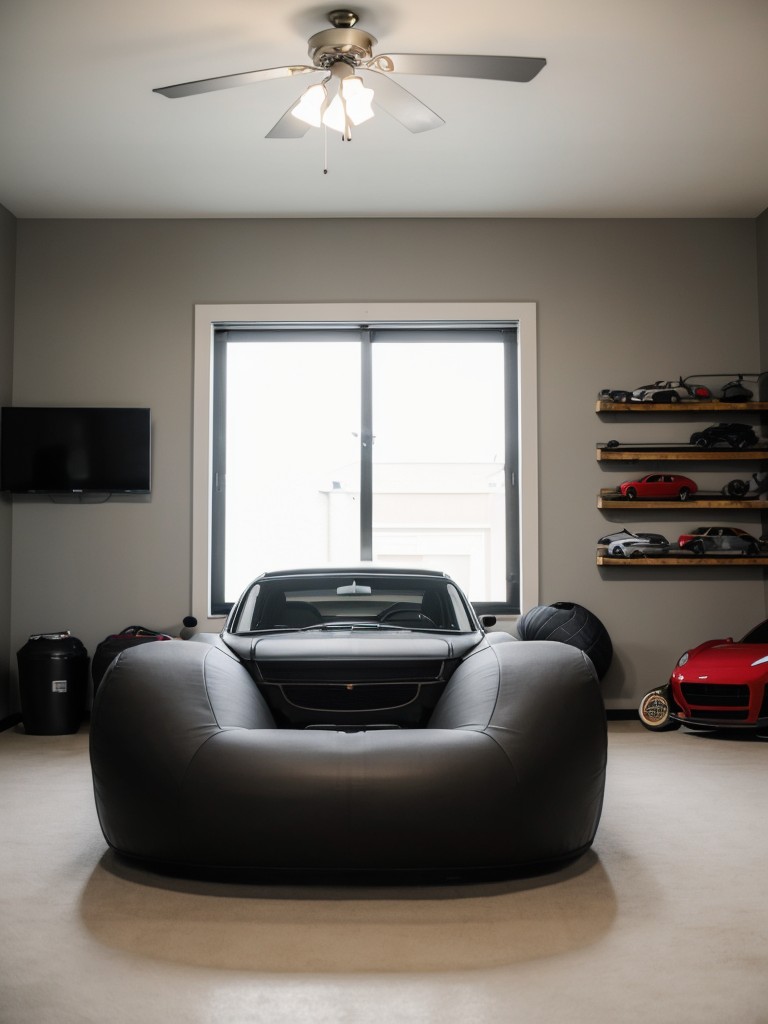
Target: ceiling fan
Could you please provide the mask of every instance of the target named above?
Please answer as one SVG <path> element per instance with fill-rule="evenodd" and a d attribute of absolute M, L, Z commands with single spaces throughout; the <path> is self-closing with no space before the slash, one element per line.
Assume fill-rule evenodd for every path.
<path fill-rule="evenodd" d="M 351 138 L 351 128 L 373 116 L 374 88 L 376 106 L 388 113 L 413 133 L 425 132 L 445 123 L 441 117 L 391 77 L 398 74 L 437 76 L 518 82 L 529 82 L 547 64 L 544 58 L 505 56 L 434 54 L 372 54 L 377 40 L 366 31 L 356 28 L 358 14 L 348 10 L 334 10 L 327 15 L 332 27 L 312 35 L 308 41 L 308 53 L 313 63 L 264 69 L 194 81 L 152 90 L 170 99 L 250 84 L 271 79 L 325 72 L 326 76 L 320 84 L 311 86 L 286 112 L 267 134 L 267 138 L 300 138 L 313 126 L 325 125 L 340 131 L 345 139 Z M 370 78 L 363 79 L 355 72 L 371 73 Z M 367 80 L 373 88 L 365 88 Z"/>

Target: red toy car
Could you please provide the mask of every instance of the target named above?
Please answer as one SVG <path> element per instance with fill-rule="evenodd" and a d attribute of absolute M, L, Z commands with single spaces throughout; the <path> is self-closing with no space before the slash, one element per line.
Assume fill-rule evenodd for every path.
<path fill-rule="evenodd" d="M 731 638 L 710 640 L 683 654 L 672 673 L 669 683 L 646 694 L 639 706 L 640 721 L 647 728 L 654 731 L 677 729 L 683 724 L 693 729 L 730 728 L 768 729 L 768 620 L 764 620 L 737 643 Z"/>
<path fill-rule="evenodd" d="M 697 492 L 698 488 L 696 482 L 685 476 L 660 473 L 652 473 L 644 476 L 638 480 L 624 481 L 619 488 L 621 494 L 628 499 L 677 499 L 684 501 Z"/>

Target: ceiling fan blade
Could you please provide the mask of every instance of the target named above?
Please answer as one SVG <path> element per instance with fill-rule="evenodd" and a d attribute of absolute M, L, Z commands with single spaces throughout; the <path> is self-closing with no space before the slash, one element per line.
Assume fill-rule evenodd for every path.
<path fill-rule="evenodd" d="M 440 116 L 410 92 L 389 77 L 388 73 L 376 71 L 373 67 L 365 70 L 374 72 L 376 77 L 371 83 L 374 90 L 374 98 L 373 103 L 394 118 L 413 133 L 419 133 L 439 127 L 445 123 Z"/>
<path fill-rule="evenodd" d="M 423 75 L 525 82 L 531 81 L 546 64 L 546 59 L 529 57 L 437 54 L 391 54 L 376 56 L 375 62 L 392 62 L 391 73 Z"/>
<path fill-rule="evenodd" d="M 279 139 L 300 138 L 304 136 L 310 128 L 309 124 L 298 119 L 292 113 L 297 104 L 298 100 L 293 102 L 283 115 L 266 135 L 265 138 L 272 139 Z"/>
<path fill-rule="evenodd" d="M 303 65 L 297 65 L 257 70 L 243 73 L 222 76 L 153 89 L 153 92 L 163 95 L 169 98 L 175 98 L 246 85 L 265 80 L 301 75 L 322 70 L 315 67 Z"/>

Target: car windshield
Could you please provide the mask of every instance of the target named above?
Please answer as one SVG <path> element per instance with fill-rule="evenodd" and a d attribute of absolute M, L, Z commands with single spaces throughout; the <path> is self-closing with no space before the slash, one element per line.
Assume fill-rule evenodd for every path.
<path fill-rule="evenodd" d="M 740 642 L 747 644 L 768 644 L 768 620 L 765 620 L 748 632 Z"/>
<path fill-rule="evenodd" d="M 278 630 L 332 630 L 352 627 L 356 629 L 406 629 L 469 632 L 477 628 L 457 587 L 447 578 L 369 574 L 363 573 L 325 574 L 260 578 L 254 582 L 233 610 L 228 630 L 236 634 Z"/>

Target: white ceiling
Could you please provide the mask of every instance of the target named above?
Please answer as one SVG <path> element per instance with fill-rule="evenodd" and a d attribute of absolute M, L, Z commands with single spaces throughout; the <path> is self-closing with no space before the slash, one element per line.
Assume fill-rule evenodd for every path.
<path fill-rule="evenodd" d="M 0 5 L 0 202 L 19 217 L 755 217 L 768 207 L 768 1 L 756 0 L 476 0 L 465 9 L 436 0 L 390 0 L 358 6 L 360 25 L 379 39 L 375 52 L 487 53 L 547 57 L 547 67 L 528 85 L 399 75 L 398 80 L 447 121 L 437 130 L 415 136 L 382 113 L 358 129 L 349 145 L 329 136 L 329 174 L 323 175 L 322 131 L 313 129 L 301 140 L 265 140 L 264 135 L 309 83 L 306 78 L 282 79 L 172 101 L 151 92 L 154 87 L 255 69 L 307 62 L 307 36 L 328 26 L 326 12 L 339 4 L 306 7 L 298 0 L 1 0 Z"/>

